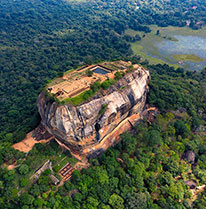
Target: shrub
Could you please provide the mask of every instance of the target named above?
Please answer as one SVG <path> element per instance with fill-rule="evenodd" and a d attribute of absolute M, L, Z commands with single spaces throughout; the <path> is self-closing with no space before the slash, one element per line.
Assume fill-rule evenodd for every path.
<path fill-rule="evenodd" d="M 148 143 L 150 143 L 148 144 L 152 146 L 157 145 L 161 145 L 162 143 L 162 138 L 159 131 L 155 130 L 152 130 L 148 131 L 145 135 L 145 141 Z"/>
<path fill-rule="evenodd" d="M 27 178 L 21 178 L 20 181 L 20 186 L 23 187 L 27 186 L 29 183 L 29 179 Z"/>
<path fill-rule="evenodd" d="M 104 81 L 101 85 L 101 86 L 104 90 L 108 89 L 111 85 L 115 83 L 116 82 L 112 79 L 108 79 Z"/>
<path fill-rule="evenodd" d="M 102 115 L 105 111 L 108 105 L 109 104 L 102 104 L 102 106 L 98 114 L 99 116 Z"/>
<path fill-rule="evenodd" d="M 118 80 L 122 78 L 122 74 L 120 72 L 116 72 L 115 75 L 115 80 Z"/>
<path fill-rule="evenodd" d="M 19 168 L 19 172 L 21 175 L 25 175 L 29 172 L 29 168 L 28 165 L 24 164 L 22 164 Z"/>
<path fill-rule="evenodd" d="M 87 76 L 91 77 L 93 75 L 93 71 L 92 71 L 88 69 L 86 72 Z"/>
<path fill-rule="evenodd" d="M 101 85 L 99 81 L 95 82 L 95 83 L 90 86 L 92 87 L 90 87 L 93 92 L 97 92 L 101 87 Z"/>
<path fill-rule="evenodd" d="M 176 133 L 177 135 L 181 135 L 184 139 L 185 138 L 189 135 L 190 132 L 189 129 L 184 122 L 185 121 L 178 120 L 176 121 L 174 127 L 175 125 Z"/>
<path fill-rule="evenodd" d="M 116 72 L 115 75 L 115 80 L 118 80 L 122 78 L 125 74 L 125 72 Z"/>
<path fill-rule="evenodd" d="M 57 75 L 57 77 L 63 77 L 64 75 L 64 73 L 62 72 L 58 72 Z"/>

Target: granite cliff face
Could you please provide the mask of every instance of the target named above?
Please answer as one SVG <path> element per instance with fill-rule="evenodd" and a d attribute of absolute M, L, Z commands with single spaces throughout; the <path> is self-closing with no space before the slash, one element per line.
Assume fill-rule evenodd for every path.
<path fill-rule="evenodd" d="M 148 71 L 139 66 L 137 66 L 135 70 L 127 74 L 107 90 L 102 90 L 87 102 L 76 107 L 70 104 L 60 106 L 55 102 L 51 103 L 45 93 L 43 91 L 39 96 L 37 102 L 38 109 L 42 119 L 41 123 L 45 126 L 45 128 L 61 142 L 69 148 L 73 153 L 85 155 L 90 155 L 95 152 L 105 149 L 112 144 L 115 140 L 105 141 L 108 146 L 100 145 L 103 140 L 108 140 L 105 138 L 114 131 L 117 126 L 129 117 L 133 115 L 138 115 L 143 109 L 145 105 L 146 97 L 148 90 L 148 83 L 150 79 Z"/>

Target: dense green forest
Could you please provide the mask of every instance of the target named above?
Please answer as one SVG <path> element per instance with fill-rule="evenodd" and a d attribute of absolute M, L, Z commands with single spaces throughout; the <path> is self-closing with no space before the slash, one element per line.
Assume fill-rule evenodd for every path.
<path fill-rule="evenodd" d="M 164 27 L 171 25 L 181 27 L 186 26 L 186 21 L 190 21 L 189 27 L 196 30 L 205 25 L 206 17 L 206 2 L 201 0 L 152 0 L 129 0 L 64 1 L 58 0 L 0 0 L 0 133 L 0 165 L 5 162 L 9 164 L 17 159 L 17 169 L 9 171 L 1 165 L 0 172 L 0 208 L 100 208 L 104 209 L 119 208 L 206 208 L 206 192 L 202 192 L 195 201 L 191 202 L 191 193 L 185 182 L 189 180 L 195 181 L 197 185 L 204 185 L 206 181 L 206 167 L 205 162 L 206 142 L 203 134 L 206 116 L 205 108 L 206 102 L 206 70 L 204 69 L 200 72 L 184 72 L 184 69 L 179 68 L 175 70 L 167 65 L 150 65 L 147 60 L 143 60 L 138 57 L 133 57 L 130 42 L 141 40 L 141 36 L 131 37 L 123 33 L 127 28 L 148 33 L 152 24 Z M 39 93 L 47 81 L 59 75 L 59 73 L 86 64 L 115 59 L 130 60 L 134 63 L 139 63 L 149 69 L 151 74 L 150 90 L 147 102 L 159 108 L 160 113 L 152 124 L 143 121 L 130 133 L 123 133 L 121 142 L 114 148 L 110 148 L 107 152 L 97 159 L 91 160 L 92 167 L 81 172 L 75 171 L 71 181 L 58 188 L 54 187 L 49 177 L 49 170 L 44 173 L 36 184 L 31 185 L 28 177 L 38 166 L 41 160 L 52 159 L 57 172 L 59 168 L 55 163 L 64 158 L 69 161 L 74 161 L 68 153 L 62 153 L 59 147 L 53 142 L 49 145 L 36 145 L 25 159 L 25 154 L 13 149 L 10 145 L 23 139 L 28 132 L 36 127 L 40 120 L 36 106 L 36 100 Z M 196 155 L 194 163 L 189 162 L 183 157 L 186 151 L 193 151 Z"/>
<path fill-rule="evenodd" d="M 205 104 L 206 97 L 205 92 L 202 87 L 206 84 L 206 71 L 198 72 L 186 72 L 182 69 L 175 70 L 167 65 L 156 65 L 152 66 L 148 65 L 147 68 L 150 69 L 151 75 L 150 91 L 148 97 L 148 103 L 153 104 L 159 108 L 161 112 L 157 115 L 152 123 L 143 120 L 129 133 L 124 133 L 121 137 L 120 142 L 114 147 L 110 148 L 103 154 L 96 159 L 90 159 L 91 165 L 89 169 L 83 169 L 81 173 L 77 170 L 73 172 L 71 182 L 67 181 L 64 185 L 57 188 L 54 186 L 49 176 L 51 170 L 46 170 L 41 176 L 35 184 L 31 185 L 28 175 L 42 162 L 46 159 L 51 159 L 54 165 L 53 168 L 56 173 L 61 167 L 57 162 L 66 157 L 66 160 L 72 162 L 71 156 L 67 153 L 63 153 L 55 142 L 50 142 L 50 144 L 37 144 L 29 153 L 25 160 L 22 153 L 16 151 L 11 157 L 8 152 L 4 152 L 3 156 L 11 160 L 15 157 L 19 166 L 14 170 L 1 169 L 1 179 L 0 183 L 1 187 L 1 208 L 74 208 L 78 209 L 83 208 L 99 209 L 122 208 L 154 209 L 163 208 L 176 208 L 180 209 L 193 208 L 201 209 L 206 207 L 206 196 L 205 191 L 198 193 L 196 200 L 187 184 L 188 180 L 193 182 L 198 186 L 206 185 L 206 171 L 205 156 L 206 152 L 205 129 Z M 189 158 L 186 154 L 188 151 L 193 153 L 193 159 Z M 132 58 L 131 60 L 136 63 L 139 58 Z"/>
<path fill-rule="evenodd" d="M 191 21 L 191 27 L 201 26 L 192 23 L 203 21 L 204 23 L 206 16 L 206 3 L 203 1 L 191 1 L 187 0 L 181 1 L 136 1 L 132 0 L 128 1 L 121 0 L 117 2 L 110 0 L 105 1 L 101 0 L 95 1 L 74 1 L 48 0 L 44 1 L 38 0 L 18 0 L 14 1 L 10 0 L 2 0 L 0 3 L 0 64 L 0 118 L 0 139 L 4 139 L 5 134 L 9 133 L 13 133 L 13 138 L 11 142 L 19 141 L 24 138 L 25 134 L 36 126 L 39 121 L 35 102 L 39 92 L 44 85 L 46 81 L 58 75 L 58 73 L 84 64 L 104 60 L 110 60 L 130 56 L 132 52 L 128 41 L 132 41 L 132 37 L 124 36 L 124 31 L 129 28 L 140 31 L 150 32 L 149 27 L 144 25 L 155 24 L 162 26 L 166 26 L 170 25 L 182 27 L 186 25 L 186 19 Z M 198 7 L 193 10 L 193 6 Z"/>

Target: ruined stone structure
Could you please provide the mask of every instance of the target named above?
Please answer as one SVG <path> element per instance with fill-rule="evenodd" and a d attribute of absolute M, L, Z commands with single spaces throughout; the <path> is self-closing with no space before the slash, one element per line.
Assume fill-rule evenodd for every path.
<path fill-rule="evenodd" d="M 128 73 L 114 84 L 107 90 L 101 90 L 92 98 L 89 101 L 78 106 L 74 106 L 71 104 L 59 105 L 55 102 L 51 102 L 44 91 L 39 95 L 37 102 L 38 109 L 42 119 L 41 123 L 47 129 L 50 134 L 54 135 L 56 139 L 67 147 L 72 153 L 84 156 L 94 156 L 100 153 L 116 142 L 117 142 L 119 134 L 120 134 L 125 130 L 129 130 L 139 118 L 140 114 L 144 108 L 146 100 L 146 95 L 148 91 L 148 84 L 150 79 L 149 72 L 143 68 L 135 64 L 132 71 Z M 106 107 L 103 112 L 101 110 L 103 106 Z"/>
<path fill-rule="evenodd" d="M 32 179 L 35 181 L 37 180 L 46 169 L 50 169 L 53 173 L 52 166 L 52 162 L 49 160 L 45 162 L 41 167 L 36 170 L 34 174 L 31 178 Z"/>

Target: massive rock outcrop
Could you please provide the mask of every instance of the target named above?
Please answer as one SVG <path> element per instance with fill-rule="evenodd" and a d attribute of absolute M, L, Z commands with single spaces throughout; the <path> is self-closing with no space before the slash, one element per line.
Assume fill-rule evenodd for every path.
<path fill-rule="evenodd" d="M 123 129 L 122 125 L 130 116 L 137 115 L 144 109 L 146 99 L 146 95 L 148 91 L 149 73 L 148 71 L 141 67 L 136 65 L 136 69 L 127 74 L 107 90 L 102 90 L 87 102 L 78 106 L 74 106 L 71 104 L 59 105 L 55 102 L 50 102 L 44 91 L 39 96 L 37 102 L 38 109 L 42 119 L 41 123 L 45 126 L 45 128 L 61 142 L 65 145 L 74 153 L 87 156 L 103 150 L 115 142 L 115 139 L 110 139 L 115 137 L 114 133 L 118 128 Z M 110 134 L 114 134 L 109 138 Z"/>

